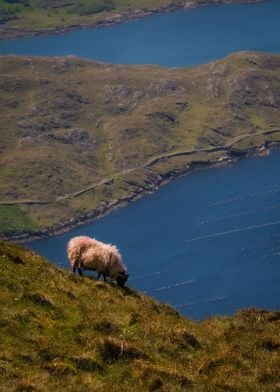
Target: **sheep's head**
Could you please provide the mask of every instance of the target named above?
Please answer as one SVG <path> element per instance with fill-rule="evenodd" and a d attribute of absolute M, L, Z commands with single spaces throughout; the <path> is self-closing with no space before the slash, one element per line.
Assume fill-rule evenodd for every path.
<path fill-rule="evenodd" d="M 120 273 L 116 276 L 116 279 L 117 285 L 123 287 L 125 284 L 129 276 L 129 273 L 128 275 L 125 271 Z"/>

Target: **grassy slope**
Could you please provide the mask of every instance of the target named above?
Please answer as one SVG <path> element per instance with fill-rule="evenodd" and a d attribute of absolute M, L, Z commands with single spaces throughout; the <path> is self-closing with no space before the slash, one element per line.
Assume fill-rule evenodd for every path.
<path fill-rule="evenodd" d="M 2 23 L 2 27 L 11 27 L 25 30 L 26 32 L 35 30 L 38 31 L 48 29 L 66 28 L 72 26 L 97 24 L 110 19 L 115 20 L 121 16 L 125 18 L 132 14 L 139 15 L 139 12 L 149 12 L 161 9 L 172 7 L 195 6 L 209 4 L 222 3 L 227 1 L 221 0 L 190 0 L 187 2 L 184 0 L 169 1 L 171 0 L 71 0 L 58 0 L 12 0 L 0 0 L 0 23 Z M 231 2 L 237 2 L 241 0 L 231 0 Z M 0 30 L 0 37 L 3 32 Z"/>
<path fill-rule="evenodd" d="M 1 85 L 0 200 L 0 231 L 2 235 L 46 228 L 78 216 L 82 217 L 104 203 L 124 198 L 130 193 L 148 189 L 168 173 L 186 170 L 192 162 L 222 159 L 234 151 L 243 151 L 270 141 L 279 141 L 280 99 L 280 55 L 243 52 L 232 55 L 223 60 L 199 67 L 183 69 L 168 69 L 150 66 L 132 67 L 101 64 L 71 57 L 53 59 L 9 56 L 0 58 Z M 263 133 L 271 129 L 273 133 Z M 217 147 L 221 151 L 213 151 Z"/>
<path fill-rule="evenodd" d="M 280 313 L 257 310 L 242 310 L 232 317 L 217 317 L 197 323 L 180 317 L 175 310 L 127 288 L 121 288 L 85 277 L 74 276 L 49 264 L 34 253 L 17 246 L 0 242 L 1 283 L 0 302 L 0 361 L 1 391 L 42 391 L 58 390 L 78 392 L 87 390 L 104 392 L 135 391 L 246 391 L 279 391 L 280 362 Z"/>

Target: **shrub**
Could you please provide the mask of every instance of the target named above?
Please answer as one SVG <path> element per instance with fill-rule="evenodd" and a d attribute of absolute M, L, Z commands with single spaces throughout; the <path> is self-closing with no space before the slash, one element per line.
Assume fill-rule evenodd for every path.
<path fill-rule="evenodd" d="M 69 7 L 68 12 L 69 13 L 77 14 L 81 16 L 84 16 L 98 13 L 106 11 L 110 11 L 114 9 L 115 7 L 112 1 L 110 0 L 105 0 L 103 1 L 98 1 L 92 4 L 79 4 Z"/>

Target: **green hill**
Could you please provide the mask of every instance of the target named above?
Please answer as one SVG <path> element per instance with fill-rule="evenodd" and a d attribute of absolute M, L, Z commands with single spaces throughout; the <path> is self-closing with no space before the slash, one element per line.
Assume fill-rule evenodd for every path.
<path fill-rule="evenodd" d="M 241 0 L 178 0 L 174 1 L 164 0 L 50 0 L 0 0 L 0 39 L 14 37 L 18 37 L 35 34 L 47 34 L 80 27 L 106 25 L 118 23 L 131 18 L 139 18 L 157 12 L 162 12 L 168 10 L 173 10 L 178 8 L 191 7 L 209 4 L 226 3 L 236 3 Z M 242 0 L 244 2 L 261 1 L 259 0 Z"/>
<path fill-rule="evenodd" d="M 0 306 L 0 369 L 1 391 L 96 391 L 104 392 L 135 391 L 175 391 L 279 391 L 280 369 L 280 313 L 253 309 L 243 310 L 231 317 L 218 317 L 199 322 L 194 322 L 181 317 L 174 309 L 128 288 L 122 288 L 90 278 L 75 276 L 48 263 L 34 253 L 16 245 L 0 242 L 1 283 Z"/>
<path fill-rule="evenodd" d="M 50 234 L 97 216 L 153 190 L 172 177 L 204 165 L 219 164 L 234 159 L 240 155 L 254 152 L 256 148 L 280 141 L 280 56 L 250 52 L 240 52 L 210 64 L 193 68 L 177 68 L 169 69 L 152 66 L 126 66 L 102 64 L 73 57 L 51 58 L 4 56 L 0 57 L 1 86 L 0 199 L 0 237 L 30 233 Z"/>

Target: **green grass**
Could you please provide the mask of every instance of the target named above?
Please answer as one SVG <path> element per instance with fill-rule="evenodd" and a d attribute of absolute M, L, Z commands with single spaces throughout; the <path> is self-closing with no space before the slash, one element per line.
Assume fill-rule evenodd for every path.
<path fill-rule="evenodd" d="M 73 5 L 68 8 L 67 12 L 71 14 L 77 14 L 80 16 L 82 16 L 94 14 L 106 11 L 110 11 L 115 9 L 115 7 L 114 3 L 110 0 L 102 0 L 98 1 L 85 3 L 81 3 Z"/>
<path fill-rule="evenodd" d="M 0 0 L 0 10 L 1 12 L 0 23 L 6 24 L 7 28 L 12 27 L 26 32 L 39 31 L 45 32 L 45 29 L 55 30 L 75 26 L 99 24 L 117 15 L 125 19 L 132 16 L 139 16 L 139 11 L 148 12 L 165 9 L 171 7 L 184 7 L 186 2 L 183 0 L 178 0 L 171 2 L 168 0 L 82 0 L 62 1 L 54 0 L 50 1 L 42 0 Z M 189 0 L 187 6 L 195 6 L 216 3 L 216 0 Z M 5 28 L 1 33 L 5 38 Z M 231 2 L 236 2 L 240 0 L 231 0 Z M 16 30 L 13 30 L 12 34 L 16 34 Z"/>
<path fill-rule="evenodd" d="M 243 310 L 231 317 L 216 317 L 200 322 L 193 322 L 182 317 L 173 309 L 129 288 L 121 288 L 85 277 L 75 276 L 48 263 L 34 253 L 12 244 L 0 242 L 1 283 L 0 304 L 0 357 L 1 391 L 48 391 L 52 390 L 75 391 L 157 391 L 259 391 L 270 392 L 279 390 L 279 378 L 280 342 L 279 337 L 280 313 L 253 309 Z"/>
<path fill-rule="evenodd" d="M 0 230 L 0 237 L 9 236 L 11 233 L 16 235 L 22 233 L 22 231 L 29 232 L 36 230 L 37 226 L 35 222 L 27 215 L 24 212 L 19 206 L 0 206 L 0 219 L 1 223 Z"/>
<path fill-rule="evenodd" d="M 28 4 L 28 0 L 10 1 L 4 0 L 0 0 L 0 24 L 3 24 L 8 22 L 12 20 L 18 19 L 18 16 L 24 9 Z"/>
<path fill-rule="evenodd" d="M 279 55 L 244 52 L 231 55 L 223 60 L 199 67 L 182 69 L 169 69 L 151 66 L 133 67 L 101 64 L 73 57 L 49 59 L 45 58 L 6 56 L 0 58 L 2 114 L 1 118 L 0 205 L 14 204 L 18 209 L 10 207 L 0 215 L 1 235 L 45 229 L 69 222 L 72 218 L 85 219 L 89 214 L 96 215 L 101 204 L 124 198 L 131 194 L 150 190 L 159 180 L 158 174 L 165 178 L 171 173 L 182 173 L 196 161 L 205 162 L 238 153 L 244 153 L 249 149 L 271 142 L 279 142 Z M 14 223 L 16 214 L 21 213 L 21 218 Z M 221 149 L 217 152 L 210 150 L 217 147 Z"/>

